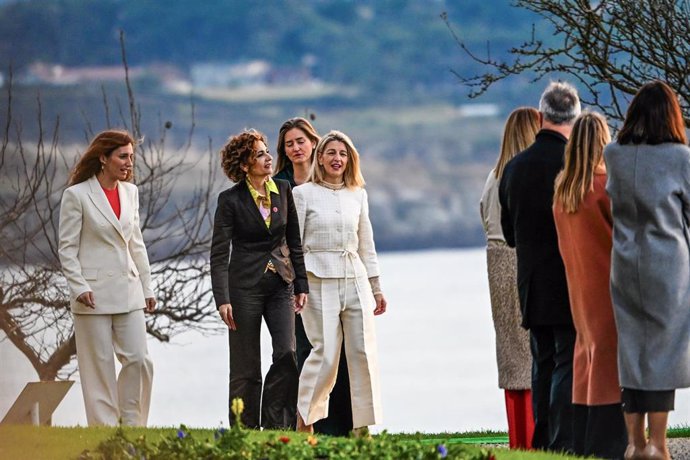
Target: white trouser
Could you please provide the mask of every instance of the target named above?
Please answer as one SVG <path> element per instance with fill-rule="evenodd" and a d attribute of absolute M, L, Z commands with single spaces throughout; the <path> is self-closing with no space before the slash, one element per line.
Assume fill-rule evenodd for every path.
<path fill-rule="evenodd" d="M 313 347 L 301 371 L 299 382 L 298 411 L 308 425 L 328 416 L 329 397 L 336 380 L 341 348 L 344 340 L 350 383 L 354 428 L 381 423 L 381 401 L 374 317 L 375 301 L 366 277 L 340 279 L 318 278 L 309 273 L 309 302 L 301 314 L 307 336 Z"/>
<path fill-rule="evenodd" d="M 74 314 L 74 322 L 78 364 L 88 424 L 89 426 L 102 425 L 115 426 L 121 423 L 127 426 L 146 426 L 148 417 L 153 373 L 153 365 L 147 350 L 144 310 L 140 309 L 127 313 L 110 315 L 88 314 Z M 116 378 L 115 354 L 122 366 Z"/>

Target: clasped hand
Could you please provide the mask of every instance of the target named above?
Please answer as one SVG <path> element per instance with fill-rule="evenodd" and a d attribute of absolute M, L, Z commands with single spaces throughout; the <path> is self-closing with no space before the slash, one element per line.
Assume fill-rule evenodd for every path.
<path fill-rule="evenodd" d="M 76 300 L 79 302 L 92 309 L 96 308 L 93 291 L 86 291 L 78 296 Z M 150 297 L 145 299 L 145 312 L 150 313 L 154 311 L 157 302 L 154 297 Z"/>

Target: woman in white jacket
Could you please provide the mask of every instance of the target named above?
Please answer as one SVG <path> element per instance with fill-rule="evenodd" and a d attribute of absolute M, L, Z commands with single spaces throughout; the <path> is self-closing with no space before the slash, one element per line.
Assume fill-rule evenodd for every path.
<path fill-rule="evenodd" d="M 70 289 L 78 362 L 88 425 L 119 425 L 143 426 L 147 423 L 153 372 L 152 363 L 147 350 L 144 311 L 153 312 L 156 303 L 151 286 L 151 271 L 139 224 L 139 205 L 137 188 L 132 182 L 135 140 L 125 131 L 108 130 L 97 135 L 72 171 L 67 188 L 62 197 L 59 225 L 59 258 Z M 123 366 L 116 378 L 114 354 Z"/>
<path fill-rule="evenodd" d="M 314 422 L 327 417 L 329 396 L 336 379 L 341 347 L 344 339 L 351 389 L 353 426 L 357 433 L 368 426 L 381 423 L 381 404 L 374 320 L 374 315 L 385 313 L 387 304 L 379 285 L 379 269 L 368 208 L 367 196 L 359 166 L 359 155 L 348 135 L 332 130 L 318 143 L 309 181 L 293 190 L 301 230 L 305 261 L 310 289 L 310 302 L 301 312 L 306 332 L 313 348 L 300 374 L 298 405 L 298 430 L 311 432 Z"/>

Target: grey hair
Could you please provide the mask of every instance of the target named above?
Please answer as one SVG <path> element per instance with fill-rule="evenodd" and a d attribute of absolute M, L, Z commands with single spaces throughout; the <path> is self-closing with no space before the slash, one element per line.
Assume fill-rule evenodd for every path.
<path fill-rule="evenodd" d="M 539 110 L 543 115 L 546 120 L 558 125 L 572 123 L 581 114 L 581 106 L 577 90 L 571 84 L 564 82 L 551 82 L 547 87 L 542 94 L 539 105 Z"/>

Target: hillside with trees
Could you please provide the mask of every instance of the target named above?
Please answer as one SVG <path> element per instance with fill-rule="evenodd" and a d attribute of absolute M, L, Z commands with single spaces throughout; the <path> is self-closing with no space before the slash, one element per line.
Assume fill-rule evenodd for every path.
<path fill-rule="evenodd" d="M 460 62 L 457 47 L 440 16 L 444 11 L 471 46 L 484 48 L 489 37 L 495 50 L 505 50 L 529 31 L 534 14 L 510 6 L 507 0 L 488 2 L 478 0 L 456 1 L 383 0 L 379 1 L 305 0 L 266 1 L 226 0 L 183 0 L 172 2 L 129 0 L 25 0 L 6 3 L 0 7 L 0 62 L 13 65 L 18 72 L 37 60 L 66 66 L 119 65 L 120 55 L 117 39 L 120 29 L 126 32 L 129 62 L 134 66 L 153 63 L 173 64 L 186 72 L 197 62 L 240 62 L 259 58 L 283 67 L 308 67 L 315 78 L 335 84 L 358 87 L 369 97 L 383 98 L 391 102 L 423 97 L 440 92 L 457 100 L 464 96 L 464 91 L 458 89 L 448 69 L 471 71 L 480 68 L 468 60 Z"/>
<path fill-rule="evenodd" d="M 535 104 L 545 79 L 561 76 L 577 83 L 585 99 L 616 121 L 637 85 L 654 78 L 666 79 L 677 89 L 688 122 L 687 34 L 668 35 L 669 25 L 689 25 L 687 1 L 660 0 L 653 8 L 631 0 L 591 3 L 570 0 L 517 0 L 520 10 L 495 2 L 305 0 L 301 2 L 171 2 L 120 0 L 0 0 L 0 139 L 0 262 L 4 267 L 0 292 L 0 329 L 29 360 L 42 379 L 49 380 L 73 373 L 74 337 L 56 251 L 57 211 L 67 172 L 89 137 L 107 127 L 126 127 L 145 138 L 136 155 L 143 227 L 160 292 L 160 308 L 147 322 L 148 333 L 162 342 L 191 327 L 206 332 L 215 313 L 209 289 L 197 281 L 208 278 L 208 240 L 215 192 L 230 185 L 216 169 L 216 150 L 228 135 L 251 125 L 267 133 L 272 146 L 281 121 L 296 114 L 310 116 L 320 133 L 336 127 L 351 134 L 362 155 L 378 249 L 408 249 L 476 245 L 484 242 L 476 206 L 484 180 L 495 158 L 505 115 L 517 105 Z M 484 105 L 470 104 L 459 76 L 481 94 Z"/>
<path fill-rule="evenodd" d="M 408 249 L 478 245 L 484 243 L 477 208 L 482 185 L 497 153 L 504 116 L 517 105 L 536 104 L 541 85 L 531 85 L 527 77 L 496 85 L 492 92 L 478 101 L 489 106 L 476 109 L 454 72 L 473 76 L 483 68 L 460 51 L 442 16 L 472 49 L 507 54 L 510 46 L 530 33 L 537 15 L 511 6 L 509 1 L 393 0 L 370 1 L 316 0 L 259 1 L 219 0 L 165 2 L 133 0 L 25 0 L 0 2 L 0 69 L 7 83 L 12 67 L 12 115 L 27 143 L 39 138 L 39 127 L 59 126 L 59 142 L 73 158 L 90 134 L 110 126 L 122 126 L 127 100 L 119 37 L 124 32 L 130 76 L 137 99 L 142 134 L 148 139 L 166 138 L 168 148 L 184 144 L 193 130 L 193 145 L 185 155 L 199 158 L 218 149 L 228 135 L 250 126 L 266 132 L 272 148 L 282 120 L 297 115 L 312 115 L 320 133 L 337 127 L 351 135 L 362 154 L 379 249 Z M 0 127 L 6 123 L 8 111 L 0 110 Z M 3 108 L 10 95 L 4 90 L 0 104 Z M 42 121 L 38 124 L 37 113 L 39 99 Z"/>

